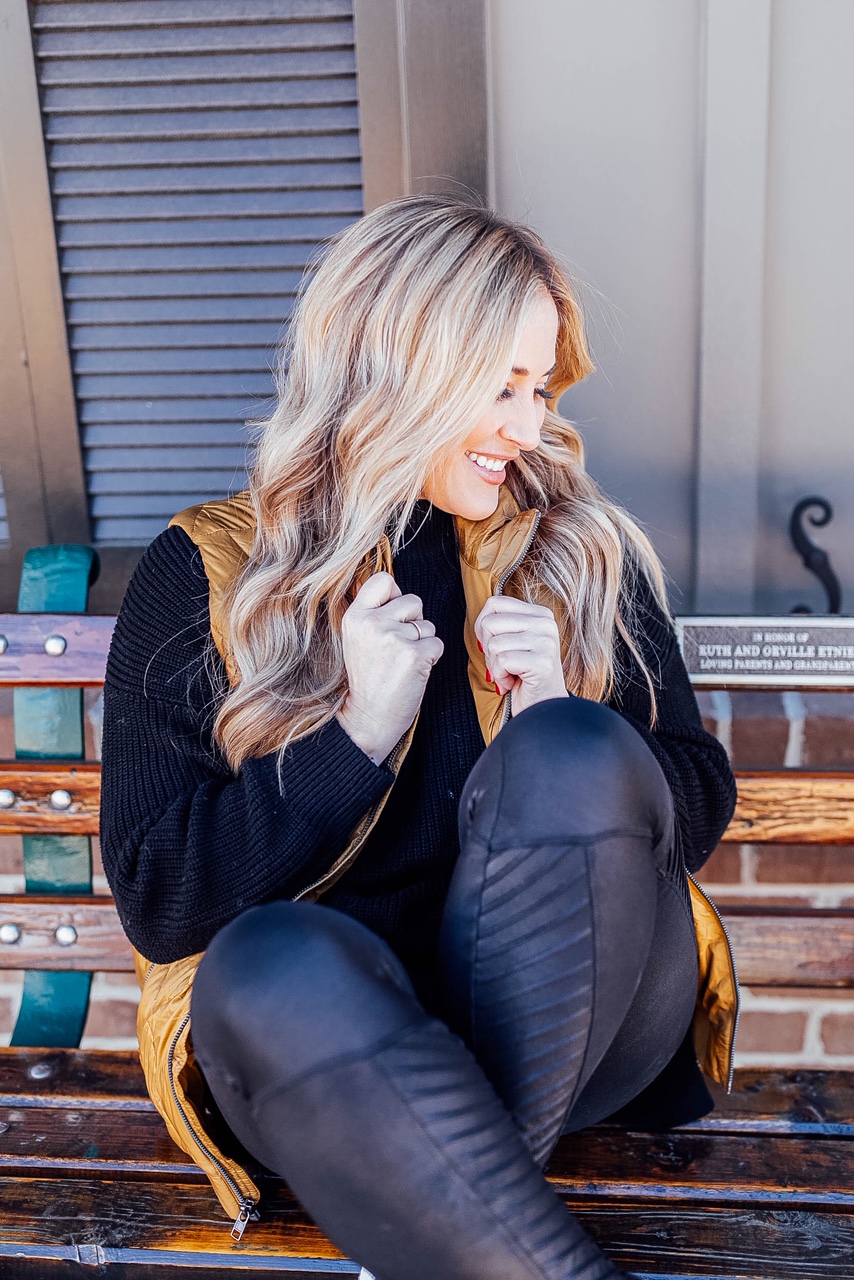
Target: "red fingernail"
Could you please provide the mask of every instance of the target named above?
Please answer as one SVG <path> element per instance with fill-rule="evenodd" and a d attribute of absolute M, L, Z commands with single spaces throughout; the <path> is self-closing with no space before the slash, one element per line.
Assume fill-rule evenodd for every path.
<path fill-rule="evenodd" d="M 484 649 L 482 643 L 478 640 L 477 642 L 479 650 L 484 653 Z"/>
<path fill-rule="evenodd" d="M 487 680 L 489 683 L 493 683 L 493 680 L 489 669 L 487 666 L 486 670 L 486 674 Z"/>
<path fill-rule="evenodd" d="M 497 695 L 501 696 L 501 692 L 499 688 L 496 683 L 495 685 L 494 683 L 494 690 Z"/>

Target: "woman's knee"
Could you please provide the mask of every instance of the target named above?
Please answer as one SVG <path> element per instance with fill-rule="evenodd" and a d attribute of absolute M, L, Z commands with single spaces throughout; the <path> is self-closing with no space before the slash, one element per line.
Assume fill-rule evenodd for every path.
<path fill-rule="evenodd" d="M 331 1058 L 359 1051 L 414 1022 L 420 1009 L 404 967 L 385 942 L 363 925 L 340 912 L 319 905 L 281 901 L 248 910 L 224 927 L 214 938 L 202 960 L 195 978 L 192 1001 L 193 1040 L 201 1064 L 228 1064 L 230 1076 L 238 1075 L 243 1090 L 249 1094 L 271 1078 L 295 1077 Z"/>
<path fill-rule="evenodd" d="M 650 832 L 654 839 L 672 824 L 672 797 L 661 769 L 643 738 L 621 715 L 601 704 L 575 697 L 540 702 L 511 720 L 472 770 L 461 800 L 460 826 L 474 826 L 491 844 L 511 842 L 520 830 L 532 827 L 540 840 L 559 839 L 568 834 L 567 819 L 576 838 L 593 837 L 606 830 L 625 828 Z"/>

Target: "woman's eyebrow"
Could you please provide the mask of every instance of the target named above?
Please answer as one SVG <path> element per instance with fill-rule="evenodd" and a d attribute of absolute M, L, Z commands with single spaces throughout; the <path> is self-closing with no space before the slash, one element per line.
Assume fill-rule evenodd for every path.
<path fill-rule="evenodd" d="M 515 376 L 528 377 L 530 376 L 530 372 L 527 368 L 516 366 L 514 366 L 511 371 Z M 555 364 L 543 375 L 546 379 L 551 376 L 555 371 L 557 365 Z"/>

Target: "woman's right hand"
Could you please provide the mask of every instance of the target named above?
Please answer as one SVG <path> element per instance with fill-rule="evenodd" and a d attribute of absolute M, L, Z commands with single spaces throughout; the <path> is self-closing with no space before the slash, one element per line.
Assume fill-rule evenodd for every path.
<path fill-rule="evenodd" d="M 404 595 L 390 574 L 381 572 L 371 576 L 361 587 L 342 619 L 342 642 L 349 689 L 345 703 L 337 718 L 352 740 L 379 766 L 411 725 L 421 703 L 432 668 L 443 653 L 444 646 L 432 623 L 423 619 L 422 600 L 414 594 Z M 418 639 L 413 621 L 418 621 L 422 639 Z"/>

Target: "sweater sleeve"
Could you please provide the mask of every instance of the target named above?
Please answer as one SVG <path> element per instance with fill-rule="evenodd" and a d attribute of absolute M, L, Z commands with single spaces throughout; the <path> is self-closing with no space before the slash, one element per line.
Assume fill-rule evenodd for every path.
<path fill-rule="evenodd" d="M 227 686 L 223 664 L 211 641 L 208 612 L 208 585 L 200 554 L 183 530 L 173 528 L 160 535 L 146 551 L 130 583 L 117 620 L 105 679 L 101 832 L 103 863 L 123 926 L 133 945 L 148 959 L 163 964 L 204 949 L 218 929 L 244 909 L 279 896 L 292 897 L 320 877 L 345 846 L 350 831 L 393 782 L 393 774 L 369 760 L 335 720 L 287 749 L 280 768 L 276 753 L 248 760 L 235 776 L 212 737 L 217 694 Z"/>
<path fill-rule="evenodd" d="M 655 688 L 657 715 L 654 727 L 650 728 L 651 700 L 648 685 L 638 664 L 622 640 L 617 641 L 617 687 L 609 703 L 640 733 L 657 758 L 672 792 L 687 870 L 696 872 L 711 855 L 734 812 L 736 796 L 735 782 L 724 747 L 704 729 L 696 699 L 670 622 L 659 607 L 645 578 L 638 572 L 635 596 L 635 641 L 642 654 Z"/>

